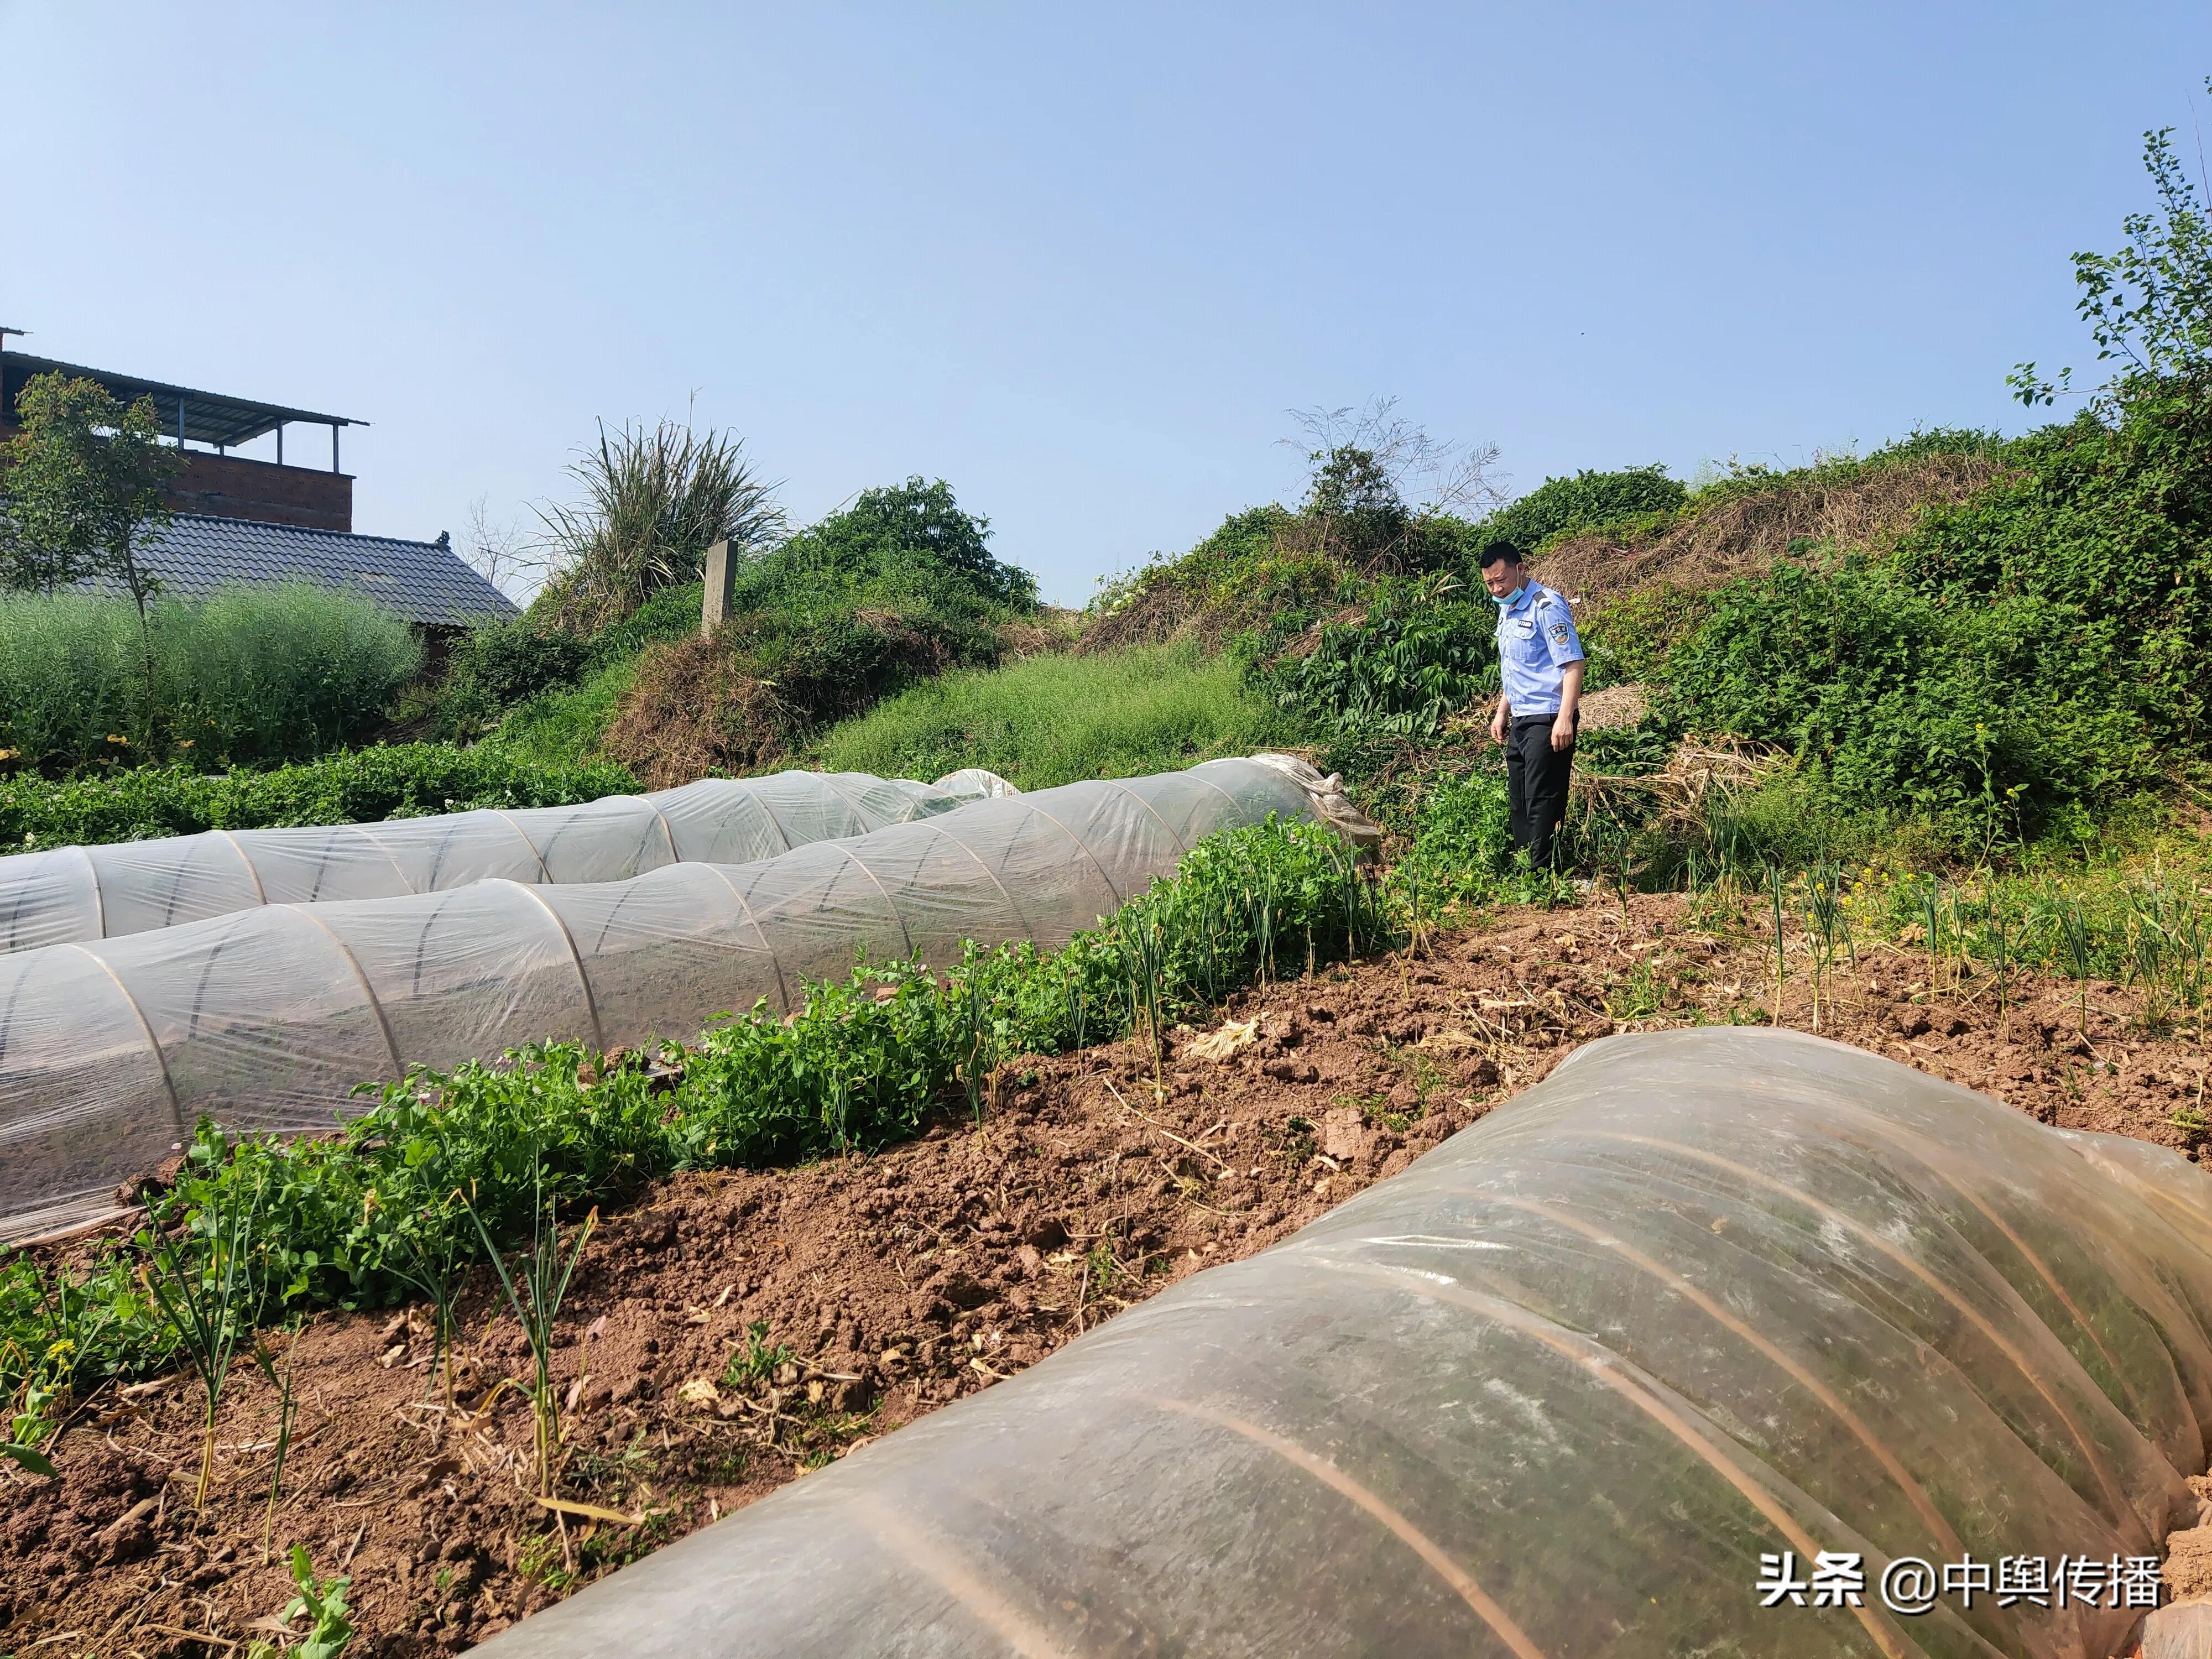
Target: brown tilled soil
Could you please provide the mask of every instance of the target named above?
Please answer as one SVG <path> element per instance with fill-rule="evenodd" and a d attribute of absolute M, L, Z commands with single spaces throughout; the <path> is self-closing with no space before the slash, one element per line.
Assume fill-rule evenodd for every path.
<path fill-rule="evenodd" d="M 1753 935 L 1700 931 L 1678 897 L 1521 912 L 1438 939 L 1422 960 L 1375 962 L 1239 998 L 1199 1042 L 1186 1033 L 1155 1096 L 1149 1054 L 1131 1045 L 1007 1066 L 984 1124 L 949 1121 L 890 1153 L 787 1172 L 684 1176 L 602 1222 L 571 1292 L 556 1364 L 571 1405 L 561 1495 L 617 1518 L 552 1515 L 528 1496 L 529 1413 L 506 1380 L 526 1368 L 522 1336 L 478 1285 L 465 1303 L 454 1411 L 445 1409 L 419 1317 L 328 1315 L 311 1323 L 293 1349 L 301 1409 L 275 1528 L 277 1549 L 303 1542 L 320 1573 L 349 1576 L 362 1655 L 428 1654 L 462 1648 L 586 1581 L 964 1394 L 990 1386 L 1159 1287 L 1278 1240 L 1544 1076 L 1576 1042 L 1618 1030 L 1765 1017 L 1771 962 Z M 181 1377 L 95 1395 L 59 1446 L 60 1481 L 0 1474 L 0 1651 L 210 1656 L 273 1631 L 291 1586 L 260 1547 L 275 1421 L 271 1392 L 241 1364 L 222 1407 L 214 1493 L 204 1515 L 192 1510 L 198 1439 L 191 1389 Z M 1924 956 L 1875 949 L 1830 984 L 1824 1031 L 1992 1094 L 2043 1121 L 2187 1145 L 2173 1114 L 2204 1099 L 2203 1050 L 2131 1030 L 2132 1001 L 2111 985 L 2092 986 L 2086 1039 L 2070 985 L 2026 980 L 2002 1024 L 1991 994 L 1930 988 Z M 1809 1024 L 1808 985 L 1793 977 L 1783 1008 L 1788 1024 Z"/>

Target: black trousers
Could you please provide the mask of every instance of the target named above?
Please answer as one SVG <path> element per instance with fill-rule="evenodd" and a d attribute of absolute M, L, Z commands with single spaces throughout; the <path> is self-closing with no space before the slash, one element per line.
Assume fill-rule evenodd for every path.
<path fill-rule="evenodd" d="M 1506 757 L 1510 834 L 1516 847 L 1528 850 L 1532 864 L 1540 866 L 1551 860 L 1555 835 L 1566 813 L 1574 745 L 1555 751 L 1550 744 L 1555 714 L 1514 717 L 1507 734 Z"/>

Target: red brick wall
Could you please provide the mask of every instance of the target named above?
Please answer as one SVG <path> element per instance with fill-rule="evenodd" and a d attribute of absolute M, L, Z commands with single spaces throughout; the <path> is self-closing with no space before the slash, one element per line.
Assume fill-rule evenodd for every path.
<path fill-rule="evenodd" d="M 189 450 L 186 468 L 167 495 L 167 504 L 174 510 L 349 532 L 352 530 L 352 476 L 315 468 L 297 466 Z M 0 444 L 15 435 L 19 428 L 0 421 Z"/>
<path fill-rule="evenodd" d="M 215 454 L 191 450 L 185 470 L 167 495 L 168 504 L 176 510 L 343 532 L 352 531 L 352 476 L 323 470 Z"/>

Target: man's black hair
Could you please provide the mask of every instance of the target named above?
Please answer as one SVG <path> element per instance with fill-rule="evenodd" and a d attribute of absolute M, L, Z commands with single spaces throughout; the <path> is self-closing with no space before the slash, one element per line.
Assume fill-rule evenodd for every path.
<path fill-rule="evenodd" d="M 1484 540 L 1479 544 L 1476 556 L 1476 563 L 1479 569 L 1484 569 L 1504 560 L 1510 560 L 1517 563 L 1525 562 L 1522 551 L 1513 541 L 1503 536 L 1493 536 Z"/>

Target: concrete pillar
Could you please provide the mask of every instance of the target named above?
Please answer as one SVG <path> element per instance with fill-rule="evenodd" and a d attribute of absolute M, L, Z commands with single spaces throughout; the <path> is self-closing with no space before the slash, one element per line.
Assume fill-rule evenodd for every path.
<path fill-rule="evenodd" d="M 728 617 L 734 598 L 735 561 L 729 544 L 726 539 L 714 543 L 706 554 L 701 637 L 710 637 Z"/>

